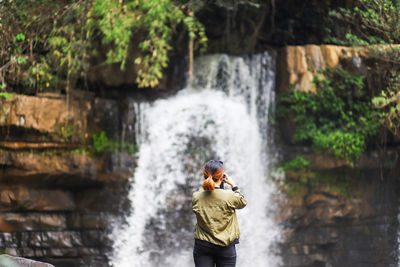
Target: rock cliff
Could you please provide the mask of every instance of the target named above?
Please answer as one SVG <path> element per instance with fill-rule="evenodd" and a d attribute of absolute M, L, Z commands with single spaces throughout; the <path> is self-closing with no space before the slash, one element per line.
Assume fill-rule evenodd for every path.
<path fill-rule="evenodd" d="M 112 244 L 108 237 L 111 223 L 122 218 L 122 214 L 128 209 L 129 204 L 124 196 L 130 188 L 127 184 L 135 164 L 134 156 L 126 152 L 105 151 L 98 153 L 91 151 L 91 136 L 94 132 L 105 131 L 110 138 L 122 134 L 117 119 L 109 120 L 105 113 L 118 117 L 120 103 L 114 100 L 97 99 L 90 95 L 76 92 L 74 98 L 68 101 L 62 96 L 53 95 L 39 97 L 14 95 L 12 99 L 0 99 L 0 212 L 0 248 L 7 254 L 26 257 L 52 263 L 56 266 L 107 266 L 107 255 Z"/>
<path fill-rule="evenodd" d="M 10 99 L 0 99 L 0 249 L 10 255 L 26 257 L 51 263 L 57 266 L 107 266 L 112 243 L 109 237 L 110 225 L 117 220 L 122 220 L 130 205 L 126 197 L 129 189 L 129 181 L 135 166 L 135 157 L 131 153 L 104 150 L 98 154 L 93 147 L 93 133 L 105 132 L 107 137 L 121 144 L 125 142 L 136 144 L 135 136 L 136 124 L 134 113 L 138 111 L 132 101 L 105 99 L 97 98 L 89 93 L 73 92 L 73 98 L 67 100 L 61 95 L 26 96 L 15 95 Z M 381 153 L 369 151 L 351 169 L 347 163 L 298 145 L 291 138 L 295 125 L 290 121 L 280 122 L 278 133 L 278 148 L 284 161 L 300 154 L 313 162 L 306 174 L 302 172 L 287 174 L 281 186 L 284 193 L 278 202 L 280 207 L 276 216 L 284 231 L 283 239 L 280 248 L 284 266 L 393 266 L 397 264 L 398 235 L 399 180 L 398 151 L 391 149 L 385 155 L 385 164 L 380 164 Z M 277 92 L 285 91 L 293 87 L 297 90 L 314 91 L 312 80 L 317 71 L 327 67 L 346 66 L 359 73 L 367 73 L 363 52 L 347 47 L 306 45 L 285 47 L 278 50 Z M 296 194 L 289 193 L 291 188 L 295 188 Z M 313 178 L 304 180 L 304 176 Z"/>
<path fill-rule="evenodd" d="M 339 160 L 296 143 L 292 137 L 296 126 L 294 122 L 289 119 L 279 122 L 278 139 L 283 161 L 292 159 L 297 155 L 311 161 L 311 165 L 304 170 L 287 172 L 280 185 L 285 194 L 280 201 L 277 217 L 284 231 L 281 247 L 282 259 L 285 266 L 398 266 L 398 231 L 399 227 L 398 216 L 399 199 L 397 194 L 400 184 L 398 177 L 400 172 L 398 147 L 394 146 L 384 151 L 375 151 L 369 148 L 351 168 L 346 160 Z M 366 59 L 368 50 L 326 45 L 307 45 L 282 47 L 278 52 L 277 92 L 281 93 L 291 89 L 313 93 L 316 90 L 312 82 L 317 72 L 326 68 L 342 67 L 353 73 L 365 75 L 369 79 L 369 66 Z"/>

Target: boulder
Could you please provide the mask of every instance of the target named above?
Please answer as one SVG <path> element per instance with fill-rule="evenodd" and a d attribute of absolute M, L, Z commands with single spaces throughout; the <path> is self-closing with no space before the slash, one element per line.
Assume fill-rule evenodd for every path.
<path fill-rule="evenodd" d="M 0 99 L 0 127 L 14 127 L 14 129 L 19 129 L 19 135 L 26 141 L 44 141 L 43 139 L 61 142 L 69 141 L 70 142 L 83 142 L 87 135 L 87 123 L 88 115 L 91 110 L 91 98 L 83 95 L 80 91 L 73 91 L 69 100 L 61 94 L 59 98 L 47 97 L 39 97 L 24 95 L 19 95 L 15 94 L 11 99 Z M 19 138 L 18 137 L 15 130 L 12 139 Z"/>
<path fill-rule="evenodd" d="M 64 190 L 36 189 L 32 189 L 24 186 L 20 186 L 16 188 L 2 189 L 0 191 L 0 210 L 6 211 L 9 210 L 26 210 L 59 211 L 69 211 L 75 209 L 75 205 L 72 192 L 62 191 Z"/>
<path fill-rule="evenodd" d="M 4 255 L 0 255 L 0 267 L 53 267 L 55 266 L 47 263 L 32 260 L 20 257 L 16 257 L 8 255 L 2 254 Z"/>
<path fill-rule="evenodd" d="M 278 89 L 282 91 L 286 91 L 293 87 L 298 91 L 309 92 L 316 91 L 312 81 L 317 73 L 317 72 L 326 68 L 331 68 L 339 66 L 342 60 L 357 57 L 360 52 L 352 48 L 332 45 L 307 45 L 305 46 L 288 46 L 281 49 L 278 54 L 277 65 L 278 65 L 277 82 Z"/>
<path fill-rule="evenodd" d="M 65 215 L 50 214 L 32 213 L 14 213 L 8 212 L 0 215 L 0 231 L 4 233 L 4 230 L 12 232 L 17 231 L 30 231 L 36 229 L 47 230 L 66 229 L 66 219 Z"/>
<path fill-rule="evenodd" d="M 61 154 L 49 153 L 37 153 L 22 151 L 4 150 L 0 149 L 0 165 L 5 166 L 4 171 L 0 173 L 0 180 L 4 180 L 5 178 L 28 177 L 40 176 L 41 178 L 46 179 L 57 176 L 71 176 L 95 179 L 94 175 L 96 172 L 96 162 L 90 157 L 88 155 L 71 152 L 66 152 Z"/>
<path fill-rule="evenodd" d="M 31 232 L 30 235 L 29 246 L 37 248 L 73 248 L 78 246 L 82 246 L 82 240 L 80 232 L 76 231 L 49 231 L 47 232 Z M 99 243 L 96 244 L 99 245 Z"/>

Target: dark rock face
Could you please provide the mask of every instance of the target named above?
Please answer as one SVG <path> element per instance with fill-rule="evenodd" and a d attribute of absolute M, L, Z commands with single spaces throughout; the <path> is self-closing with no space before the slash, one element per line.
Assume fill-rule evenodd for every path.
<path fill-rule="evenodd" d="M 74 197 L 72 193 L 64 190 L 46 190 L 42 189 L 36 190 L 30 188 L 22 187 L 15 188 L 5 189 L 0 190 L 0 208 L 2 211 L 13 210 L 34 210 L 53 211 L 62 210 L 67 211 L 71 211 L 75 209 Z"/>
<path fill-rule="evenodd" d="M 300 146 L 293 137 L 296 127 L 293 117 L 279 122 L 279 137 L 283 158 L 291 159 L 299 155 L 312 162 L 308 170 L 300 170 L 286 175 L 286 190 L 291 187 L 295 193 L 282 201 L 278 216 L 284 228 L 284 239 L 281 249 L 284 266 L 398 266 L 399 204 L 398 191 L 400 187 L 399 148 L 398 143 L 390 142 L 385 152 L 372 150 L 365 152 L 351 169 L 348 162 L 312 150 L 311 146 Z M 299 91 L 314 91 L 312 80 L 317 70 L 340 66 L 352 69 L 355 73 L 366 74 L 368 67 L 364 61 L 366 53 L 360 50 L 356 51 L 352 48 L 329 45 L 307 45 L 303 46 L 291 46 L 280 49 L 278 58 L 277 91 L 284 92 L 292 86 Z M 361 65 L 354 64 L 355 60 L 360 60 Z"/>
<path fill-rule="evenodd" d="M 7 254 L 51 263 L 58 267 L 69 266 L 108 266 L 108 255 L 111 251 L 112 245 L 109 235 L 113 222 L 120 220 L 130 204 L 127 198 L 129 187 L 129 181 L 135 166 L 135 157 L 127 152 L 117 152 L 107 151 L 96 154 L 73 150 L 77 148 L 86 149 L 92 133 L 104 131 L 108 138 L 132 144 L 136 143 L 130 129 L 123 128 L 120 120 L 116 119 L 125 116 L 126 111 L 116 100 L 102 99 L 97 100 L 89 96 L 78 99 L 72 99 L 69 114 L 65 99 L 17 96 L 9 101 L 0 102 L 0 250 Z M 44 266 L 42 265 L 22 265 L 26 266 Z M 119 140 L 122 135 L 125 140 Z M 24 120 L 19 119 L 23 114 Z"/>
<path fill-rule="evenodd" d="M 135 144 L 135 131 L 128 126 L 136 125 L 135 117 L 136 107 L 133 102 L 91 98 L 72 106 L 71 118 L 64 114 L 67 109 L 65 100 L 38 99 L 31 97 L 18 96 L 18 100 L 2 100 L 0 108 L 0 250 L 11 255 L 21 256 L 51 263 L 58 267 L 69 266 L 108 266 L 108 256 L 111 251 L 113 241 L 109 239 L 110 227 L 116 220 L 122 220 L 125 211 L 129 210 L 130 203 L 127 199 L 129 184 L 128 179 L 133 173 L 136 158 L 124 152 L 108 152 L 95 156 L 77 153 L 70 150 L 83 145 L 91 131 L 105 131 L 108 137 Z M 281 245 L 281 252 L 284 266 L 397 266 L 398 244 L 397 238 L 399 225 L 397 217 L 399 213 L 398 191 L 399 187 L 398 172 L 386 173 L 382 180 L 375 152 L 364 156 L 354 169 L 346 169 L 346 162 L 315 153 L 308 148 L 295 150 L 293 141 L 289 157 L 299 153 L 312 161 L 312 171 L 316 171 L 319 178 L 335 177 L 332 183 L 306 184 L 304 193 L 282 199 L 278 217 L 284 229 L 284 239 Z M 326 53 L 331 61 L 323 61 L 328 65 L 337 59 L 336 48 L 309 46 L 305 48 L 295 47 L 286 49 L 289 60 L 287 66 L 298 66 L 292 70 L 296 81 L 303 90 L 308 83 L 308 65 L 295 62 L 319 62 L 319 55 Z M 61 127 L 71 119 L 78 130 L 71 135 Z M 338 177 L 353 182 L 345 186 Z M 344 186 L 347 193 L 336 190 L 338 186 Z M 44 109 L 39 112 L 28 111 L 32 109 Z M 49 112 L 49 107 L 54 107 L 54 112 Z M 290 75 L 283 80 L 289 80 Z M 397 152 L 391 156 L 397 157 Z M 289 128 L 294 129 L 293 123 Z"/>
<path fill-rule="evenodd" d="M 397 266 L 399 221 L 398 223 L 399 205 L 398 192 L 400 188 L 400 182 L 394 169 L 386 170 L 383 174 L 383 180 L 379 178 L 381 174 L 378 168 L 365 168 L 360 169 L 332 168 L 327 169 L 325 164 L 324 171 L 315 172 L 317 179 L 323 179 L 327 177 L 339 177 L 343 180 L 333 180 L 313 185 L 309 184 L 305 193 L 285 198 L 282 202 L 278 216 L 284 229 L 284 240 L 281 246 L 282 258 L 285 266 L 392 266 Z M 315 164 L 314 168 L 322 167 Z"/>
<path fill-rule="evenodd" d="M 84 188 L 71 188 L 63 191 L 56 189 L 54 193 L 60 192 L 60 203 L 54 199 L 54 205 L 16 205 L 15 209 L 3 202 L 2 207 L 4 211 L 0 216 L 0 247 L 5 253 L 15 256 L 21 256 L 46 262 L 52 263 L 56 266 L 108 266 L 108 260 L 107 255 L 111 252 L 112 242 L 108 236 L 110 232 L 112 223 L 123 217 L 123 207 L 129 206 L 126 199 L 128 185 L 116 182 Z M 16 203 L 22 203 L 21 199 L 14 197 Z M 42 190 L 36 190 L 45 194 L 50 189 Z M 13 191 L 12 189 L 2 190 L 8 193 Z"/>

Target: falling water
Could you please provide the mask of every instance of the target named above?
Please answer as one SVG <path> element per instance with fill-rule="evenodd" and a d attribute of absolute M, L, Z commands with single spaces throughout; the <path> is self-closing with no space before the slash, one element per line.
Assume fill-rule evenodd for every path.
<path fill-rule="evenodd" d="M 173 266 L 184 267 L 193 266 L 192 252 L 195 217 L 191 210 L 191 194 L 200 188 L 202 182 L 201 167 L 208 159 L 219 159 L 225 162 L 225 170 L 240 186 L 248 201 L 248 205 L 245 209 L 237 211 L 241 232 L 240 243 L 237 247 L 238 255 L 238 266 L 279 266 L 280 260 L 274 253 L 273 246 L 279 237 L 279 229 L 273 221 L 271 196 L 274 192 L 274 187 L 268 180 L 268 168 L 270 164 L 268 149 L 272 146 L 268 138 L 268 109 L 273 103 L 275 58 L 269 52 L 257 55 L 241 57 L 216 55 L 199 58 L 195 63 L 195 77 L 193 85 L 182 90 L 175 96 L 150 103 L 140 103 L 140 134 L 136 138 L 139 142 L 138 165 L 132 179 L 132 189 L 129 195 L 133 208 L 126 224 L 115 226 L 114 237 L 114 254 L 112 258 L 112 265 L 120 267 L 142 266 L 146 267 Z"/>

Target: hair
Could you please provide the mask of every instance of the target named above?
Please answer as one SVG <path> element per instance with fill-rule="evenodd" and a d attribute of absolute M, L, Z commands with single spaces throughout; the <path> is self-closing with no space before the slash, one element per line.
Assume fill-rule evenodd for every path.
<path fill-rule="evenodd" d="M 207 191 L 213 191 L 215 188 L 215 183 L 214 179 L 218 181 L 218 180 L 222 178 L 224 173 L 223 164 L 221 161 L 211 160 L 207 162 L 203 168 L 203 175 L 206 180 L 203 183 L 203 189 Z"/>

